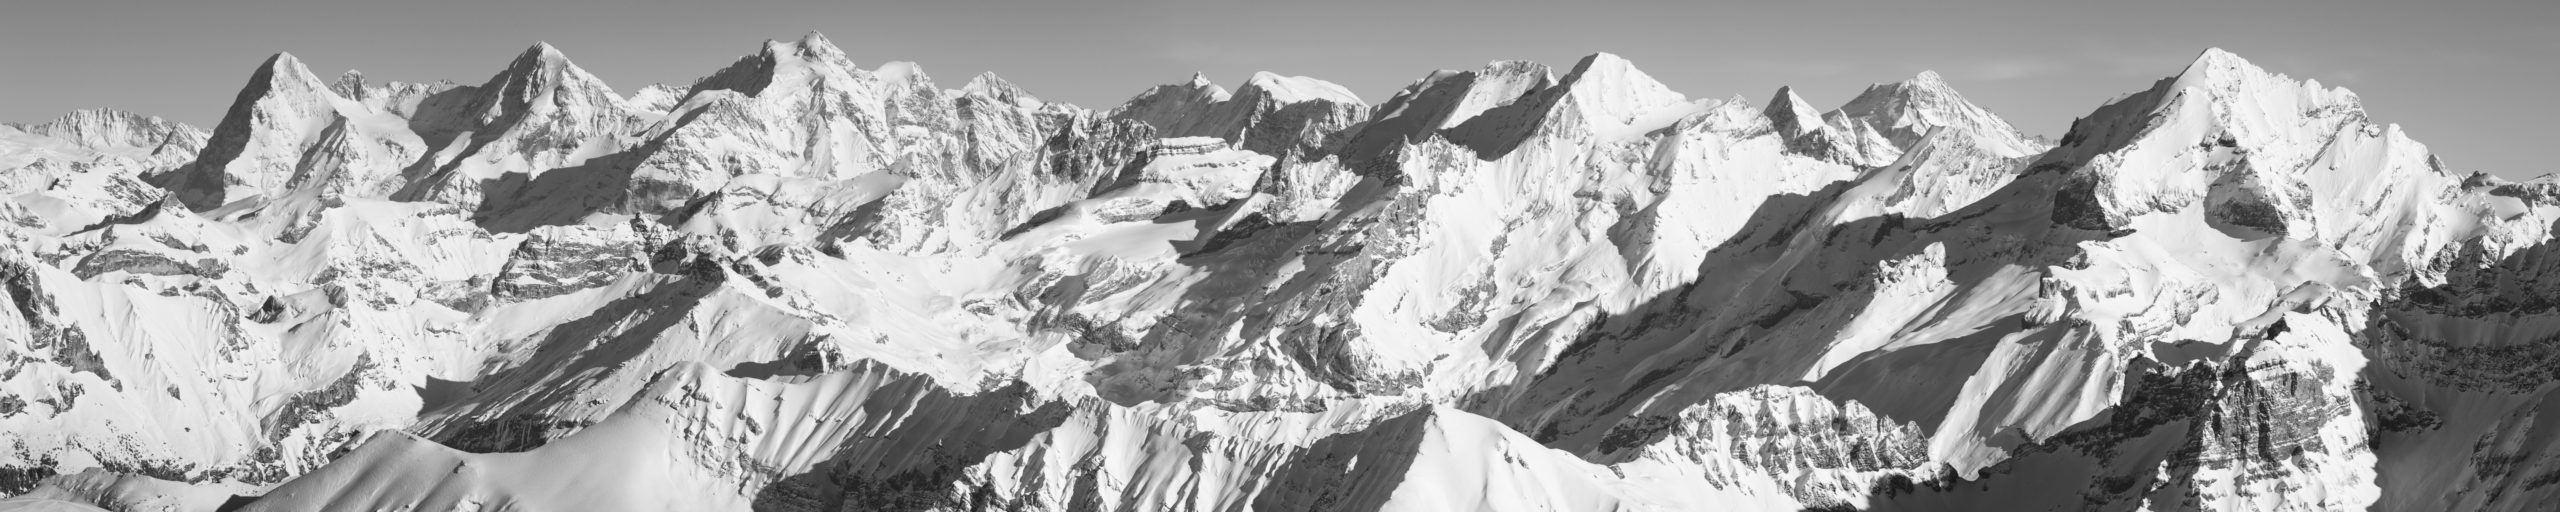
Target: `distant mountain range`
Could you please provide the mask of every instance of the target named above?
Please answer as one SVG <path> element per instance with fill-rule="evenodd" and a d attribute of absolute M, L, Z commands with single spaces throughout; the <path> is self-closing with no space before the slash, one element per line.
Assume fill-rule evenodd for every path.
<path fill-rule="evenodd" d="M 772 43 L 691 85 L 618 92 L 539 43 L 479 85 L 323 79 L 285 53 L 263 62 L 211 131 L 135 114 L 93 110 L 0 132 L 0 492 L 0 510 L 1896 510 L 2548 510 L 2560 492 L 2560 275 L 2560 183 L 2454 173 L 2396 127 L 2368 119 L 2354 93 L 2268 72 L 2219 50 L 2076 121 L 2060 141 L 2027 137 L 1932 74 L 1872 87 L 1832 111 L 1785 88 L 1765 102 L 1687 98 L 1608 53 L 1559 69 L 1524 61 L 1429 73 L 1376 105 L 1320 79 L 1258 74 L 1231 90 L 1202 77 L 1153 88 L 1108 111 L 1047 102 L 989 73 L 947 89 L 910 62 L 866 68 L 817 34 Z"/>

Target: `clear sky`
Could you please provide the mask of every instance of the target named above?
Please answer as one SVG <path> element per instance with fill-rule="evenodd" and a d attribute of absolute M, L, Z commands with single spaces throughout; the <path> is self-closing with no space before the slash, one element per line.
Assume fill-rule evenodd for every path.
<path fill-rule="evenodd" d="M 1802 0 L 1737 2 L 1646 1 L 1266 0 L 1256 2 L 1160 1 L 776 1 L 244 0 L 238 1 L 12 0 L 0 6 L 0 121 L 41 121 L 77 108 L 110 107 L 213 126 L 256 64 L 275 51 L 291 51 L 325 78 L 356 68 L 375 80 L 482 82 L 535 41 L 548 41 L 625 94 L 649 83 L 685 84 L 757 49 L 760 42 L 821 30 L 865 66 L 889 60 L 916 61 L 948 88 L 992 70 L 1045 99 L 1104 109 L 1154 84 L 1181 81 L 1197 70 L 1231 87 L 1259 69 L 1341 83 L 1373 103 L 1433 69 L 1471 69 L 1496 59 L 1533 59 L 1563 68 L 1589 52 L 1615 52 L 1692 98 L 1742 95 L 1761 105 L 1779 85 L 1794 85 L 1821 109 L 1838 105 L 1869 83 L 1895 81 L 1935 68 L 1968 97 L 2031 133 L 2056 136 L 2101 102 L 2175 73 L 2203 48 L 2220 46 L 2273 70 L 2354 89 L 2378 121 L 2399 123 L 2456 168 L 2525 178 L 2560 169 L 2539 155 L 2559 143 L 2560 0 L 2441 2 L 2351 0 L 2194 2 L 1966 1 L 1846 3 Z"/>

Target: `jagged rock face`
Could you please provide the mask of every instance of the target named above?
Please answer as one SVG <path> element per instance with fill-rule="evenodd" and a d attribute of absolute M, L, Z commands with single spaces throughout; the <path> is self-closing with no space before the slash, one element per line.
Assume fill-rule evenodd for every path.
<path fill-rule="evenodd" d="M 1233 94 L 1197 75 L 1188 83 L 1159 86 L 1132 99 L 1128 104 L 1112 112 L 1111 117 L 1142 122 L 1157 129 L 1161 137 L 1216 137 L 1234 141 L 1244 149 L 1266 155 L 1307 159 L 1320 157 L 1333 151 L 1340 141 L 1334 138 L 1365 119 L 1366 104 L 1348 90 L 1331 83 L 1305 77 L 1287 77 L 1265 72 L 1256 74 Z"/>
<path fill-rule="evenodd" d="M 633 234 L 629 226 L 547 226 L 535 229 L 510 253 L 507 265 L 496 274 L 489 290 L 490 298 L 527 300 L 547 298 L 614 283 L 626 274 L 645 269 L 650 256 L 642 238 Z"/>
<path fill-rule="evenodd" d="M 1153 88 L 1108 111 L 1047 102 L 990 74 L 946 90 L 911 63 L 861 67 L 818 35 L 772 43 L 691 85 L 618 93 L 539 43 L 478 85 L 321 81 L 287 54 L 263 63 L 213 132 L 128 114 L 87 110 L 53 123 L 0 128 L 0 422 L 0 506 L 75 502 L 112 509 L 1225 510 L 1647 510 L 1766 509 L 2531 510 L 2548 501 L 2560 455 L 2541 425 L 2556 373 L 2540 369 L 2560 311 L 2550 237 L 2560 218 L 2560 184 L 2454 175 L 2396 128 L 2368 121 L 2353 94 L 2268 73 L 2222 51 L 2084 118 L 2056 145 L 2025 137 L 1932 74 L 1875 88 L 1827 113 L 1785 88 L 1765 106 L 1683 96 L 1614 55 L 1594 55 L 1562 71 L 1523 61 L 1431 73 L 1372 107 L 1338 85 L 1264 72 L 1231 91 L 1202 79 Z"/>

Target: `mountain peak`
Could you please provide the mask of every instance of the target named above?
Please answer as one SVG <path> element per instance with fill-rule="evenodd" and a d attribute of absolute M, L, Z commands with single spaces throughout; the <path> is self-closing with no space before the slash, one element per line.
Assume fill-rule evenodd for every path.
<path fill-rule="evenodd" d="M 565 59 L 565 55 L 556 47 L 544 41 L 537 41 L 522 54 L 519 58 L 528 58 L 548 60 L 554 60 Z"/>
<path fill-rule="evenodd" d="M 1110 112 L 1037 102 L 993 72 L 946 91 L 906 61 L 854 68 L 823 35 L 781 36 L 687 91 L 656 85 L 619 99 L 549 44 L 533 43 L 486 87 L 311 76 L 292 54 L 268 58 L 214 136 L 163 120 L 97 110 L 0 136 L 0 307 L 21 371 L 0 378 L 0 431 L 12 434 L 10 494 L 106 501 L 109 483 L 154 496 L 232 497 L 264 510 L 453 509 L 500 501 L 531 509 L 837 507 L 939 499 L 964 486 L 975 504 L 1089 503 L 1127 509 L 1733 508 L 2136 507 L 2156 497 L 2189 508 L 2303 510 L 2428 508 L 2449 492 L 2512 492 L 2516 509 L 2560 500 L 2560 487 L 2529 488 L 2560 456 L 2544 439 L 2551 375 L 2481 361 L 2530 363 L 2554 296 L 2536 277 L 2560 274 L 2560 183 L 2464 182 L 2418 144 L 2315 85 L 2282 81 L 2221 50 L 2086 119 L 2070 147 L 2047 152 L 1953 90 L 1938 72 L 1898 72 L 1827 114 L 1789 85 L 1760 100 L 1683 97 L 1618 54 L 1433 72 L 1372 108 L 1339 84 L 1247 68 L 1231 95 L 1203 75 L 1176 75 Z M 348 435 L 389 430 L 350 454 Z"/>
<path fill-rule="evenodd" d="M 2358 104 L 2353 93 L 2342 88 L 2326 88 L 2315 80 L 2298 80 L 2263 68 L 2234 53 L 2218 48 L 2209 48 L 2202 52 L 2176 76 L 2164 80 L 2170 88 L 2166 92 L 2174 92 L 2191 87 L 2217 91 L 2216 97 L 2237 93 L 2254 95 L 2296 90 L 2320 96 L 2336 96 L 2311 100 L 2317 102 L 2333 102 L 2353 105 Z"/>
<path fill-rule="evenodd" d="M 485 135 L 493 135 L 489 128 L 514 123 L 527 116 L 570 105 L 582 110 L 605 111 L 622 103 L 623 98 L 600 80 L 576 66 L 562 51 L 546 42 L 537 42 L 523 51 L 502 71 L 492 76 L 479 87 L 477 102 L 471 109 Z"/>
<path fill-rule="evenodd" d="M 546 42 L 537 42 L 518 55 L 510 64 L 504 74 L 546 73 L 558 70 L 575 68 L 563 52 Z"/>
<path fill-rule="evenodd" d="M 974 77 L 961 89 L 966 93 L 983 96 L 1007 103 L 1022 104 L 1038 103 L 1037 99 L 1016 85 L 989 70 Z"/>
<path fill-rule="evenodd" d="M 278 52 L 265 61 L 252 77 L 253 87 L 263 84 L 267 88 L 260 91 L 288 85 L 290 89 L 326 91 L 328 87 L 306 65 L 289 52 Z"/>
<path fill-rule="evenodd" d="M 2342 88 L 2327 88 L 2315 81 L 2301 81 L 2260 68 L 2240 56 L 2216 47 L 2203 51 L 2176 75 L 2161 79 L 2148 90 L 2118 98 L 2073 124 L 2070 140 L 2092 152 L 2112 150 L 2159 126 L 2180 126 L 2191 131 L 2203 130 L 2238 147 L 2260 147 L 2307 135 L 2293 133 L 2305 126 L 2337 126 L 2361 115 L 2361 104 L 2355 94 Z"/>
<path fill-rule="evenodd" d="M 1821 114 L 1789 86 L 1781 86 L 1764 109 L 1764 115 L 1770 118 L 1774 127 L 1785 137 L 1795 137 L 1809 131 L 1819 130 L 1825 127 L 1821 118 Z"/>
<path fill-rule="evenodd" d="M 2191 71 L 2201 69 L 2232 69 L 2243 68 L 2256 69 L 2254 65 L 2241 56 L 2218 47 L 2211 47 L 2204 50 L 2192 61 L 2187 69 Z"/>
<path fill-rule="evenodd" d="M 2202 52 L 2172 79 L 2184 86 L 2195 86 L 2215 82 L 2238 80 L 2251 75 L 2265 75 L 2270 73 L 2237 55 L 2219 48 L 2209 48 Z"/>
<path fill-rule="evenodd" d="M 1596 52 L 1578 59 L 1574 69 L 1578 71 L 1597 67 L 1630 69 L 1634 67 L 1632 63 L 1621 56 L 1607 52 Z"/>
<path fill-rule="evenodd" d="M 847 54 L 837 47 L 821 33 L 813 31 L 793 41 L 767 40 L 758 54 L 749 58 L 756 58 L 770 62 L 779 62 L 788 60 L 834 62 L 846 67 L 851 67 L 847 60 Z"/>
<path fill-rule="evenodd" d="M 1318 79 L 1301 76 L 1283 76 L 1267 71 L 1257 72 L 1239 91 L 1259 91 L 1276 102 L 1285 104 L 1314 100 L 1323 100 L 1352 105 L 1366 105 L 1354 93 L 1339 85 Z"/>
<path fill-rule="evenodd" d="M 825 58 L 842 58 L 847 55 L 819 31 L 810 31 L 794 43 L 799 55 L 804 57 Z"/>
<path fill-rule="evenodd" d="M 1934 71 L 1923 71 L 1911 79 L 1892 83 L 1874 84 L 1836 111 L 1849 118 L 1863 121 L 1877 130 L 1897 147 L 1908 149 L 1919 142 L 1934 128 L 1949 127 L 1981 137 L 1999 139 L 1983 145 L 2013 156 L 2034 153 L 2033 144 L 2006 121 L 1967 100 Z"/>
<path fill-rule="evenodd" d="M 518 55 L 505 70 L 494 76 L 483 86 L 494 89 L 507 87 L 512 83 L 523 83 L 527 86 L 548 86 L 568 81 L 591 82 L 595 80 L 572 62 L 562 51 L 546 42 L 536 42 Z"/>
<path fill-rule="evenodd" d="M 1790 86 L 1781 86 L 1774 94 L 1768 105 L 1768 109 L 1774 112 L 1785 108 L 1791 116 L 1806 119 L 1819 119 L 1820 111 L 1816 109 L 1804 98 Z"/>
<path fill-rule="evenodd" d="M 331 89 L 338 94 L 347 98 L 361 101 L 365 99 L 365 81 L 364 76 L 359 70 L 349 69 L 330 84 Z"/>
<path fill-rule="evenodd" d="M 1615 54 L 1601 52 L 1582 57 L 1567 75 L 1569 77 L 1581 77 L 1583 81 L 1590 81 L 1607 84 L 1668 91 L 1667 87 L 1654 80 L 1628 60 Z"/>
<path fill-rule="evenodd" d="M 1195 72 L 1187 81 L 1160 85 L 1150 89 L 1146 95 L 1155 95 L 1173 91 L 1187 91 L 1184 95 L 1205 97 L 1218 101 L 1223 101 L 1230 97 L 1230 93 L 1224 88 L 1205 76 L 1205 72 Z"/>
<path fill-rule="evenodd" d="M 905 86 L 931 86 L 932 80 L 919 63 L 908 61 L 887 61 L 870 72 L 884 83 Z"/>
<path fill-rule="evenodd" d="M 1587 56 L 1580 60 L 1564 79 L 1584 107 L 1614 123 L 1624 123 L 1638 113 L 1686 101 L 1685 97 L 1640 70 L 1630 61 L 1614 54 L 1602 52 Z"/>
<path fill-rule="evenodd" d="M 298 58 L 289 52 L 280 51 L 270 56 L 270 58 L 263 62 L 261 66 L 268 69 L 300 68 L 304 67 Z"/>

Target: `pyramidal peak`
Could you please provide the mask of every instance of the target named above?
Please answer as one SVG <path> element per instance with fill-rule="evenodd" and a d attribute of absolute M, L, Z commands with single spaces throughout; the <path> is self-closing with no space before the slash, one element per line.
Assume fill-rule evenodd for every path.
<path fill-rule="evenodd" d="M 2208 74 L 2241 72 L 2260 73 L 2265 71 L 2243 57 L 2218 47 L 2210 47 L 2200 52 L 2194 60 L 2178 74 L 2182 76 L 2201 73 Z"/>
<path fill-rule="evenodd" d="M 2196 88 L 2214 92 L 2219 96 L 2249 96 L 2280 90 L 2293 90 L 2308 94 L 2299 100 L 2309 103 L 2330 104 L 2359 104 L 2358 97 L 2352 92 L 2342 87 L 2334 88 L 2324 86 L 2315 79 L 2298 80 L 2283 74 L 2267 70 L 2234 53 L 2218 48 L 2209 48 L 2201 53 L 2175 77 L 2166 80 L 2170 91 Z"/>
<path fill-rule="evenodd" d="M 2049 160 L 2078 162 L 2131 147 L 2159 147 L 2137 144 L 2139 139 L 2174 140 L 2176 144 L 2205 143 L 2241 148 L 2295 148 L 2320 144 L 2341 128 L 2367 122 L 2359 97 L 2348 89 L 2327 87 L 2314 80 L 2299 80 L 2263 68 L 2232 52 L 2213 47 L 2200 53 L 2178 73 L 2158 80 L 2148 89 L 2115 98 L 2074 123 L 2064 138 L 2068 150 L 2048 154 Z M 2251 154 L 2251 161 L 2276 167 L 2300 166 L 2263 150 Z M 2396 133 L 2391 125 L 2372 125 L 2379 133 Z"/>
<path fill-rule="evenodd" d="M 526 79 L 540 81 L 558 80 L 570 77 L 587 77 L 586 72 L 574 64 L 564 52 L 546 42 L 537 42 L 518 54 L 510 63 L 507 68 L 487 83 L 500 84 L 512 79 Z"/>
<path fill-rule="evenodd" d="M 261 98 L 282 97 L 286 103 L 299 104 L 321 99 L 344 100 L 342 96 L 331 90 L 330 85 L 315 74 L 300 60 L 288 52 L 280 52 L 273 55 L 252 72 L 251 77 L 235 99 L 232 112 L 226 114 L 226 121 L 235 114 L 246 114 L 243 108 L 259 108 Z M 320 110 L 334 110 L 335 102 L 323 102 L 315 105 Z"/>
<path fill-rule="evenodd" d="M 537 42 L 519 54 L 505 70 L 493 76 L 480 87 L 484 104 L 480 113 L 483 124 L 492 123 L 505 116 L 545 110 L 565 102 L 596 108 L 623 103 L 623 97 L 600 80 L 574 64 L 561 50 L 546 42 Z"/>
<path fill-rule="evenodd" d="M 1810 103 L 1792 86 L 1781 85 L 1773 94 L 1770 106 L 1788 105 L 1790 109 L 1812 110 L 1818 114 L 1819 111 L 1814 109 Z"/>
<path fill-rule="evenodd" d="M 1688 116 L 1708 111 L 1716 101 L 1709 99 L 1693 101 L 1642 71 L 1633 62 L 1614 54 L 1602 52 L 1583 57 L 1560 82 L 1591 127 L 1604 137 L 1615 139 L 1631 138 L 1671 125 Z"/>
<path fill-rule="evenodd" d="M 1773 96 L 1765 108 L 1764 113 L 1784 137 L 1795 137 L 1811 131 L 1817 131 L 1825 129 L 1820 111 L 1816 109 L 1790 86 L 1781 86 Z"/>
<path fill-rule="evenodd" d="M 253 81 L 262 81 L 272 85 L 287 85 L 325 90 L 326 86 L 302 61 L 289 52 L 278 52 L 269 58 L 253 76 Z"/>
<path fill-rule="evenodd" d="M 1639 69 L 1633 62 L 1612 53 L 1601 52 L 1587 56 L 1578 61 L 1564 79 L 1587 102 L 1614 117 L 1632 116 L 1646 110 L 1684 102 L 1686 98 Z"/>
<path fill-rule="evenodd" d="M 529 47 L 520 55 L 520 59 L 531 59 L 545 61 L 565 61 L 567 56 L 557 48 L 546 41 L 538 41 Z"/>
<path fill-rule="evenodd" d="M 261 67 L 271 70 L 294 69 L 301 69 L 305 67 L 298 57 L 287 51 L 278 51 L 261 64 Z"/>
<path fill-rule="evenodd" d="M 2235 54 L 2219 48 L 2209 48 L 2199 54 L 2180 72 L 2164 80 L 2170 92 L 2191 88 L 2199 88 L 2209 90 L 2226 90 L 2244 86 L 2247 82 L 2293 82 L 2289 79 L 2268 71 Z"/>

